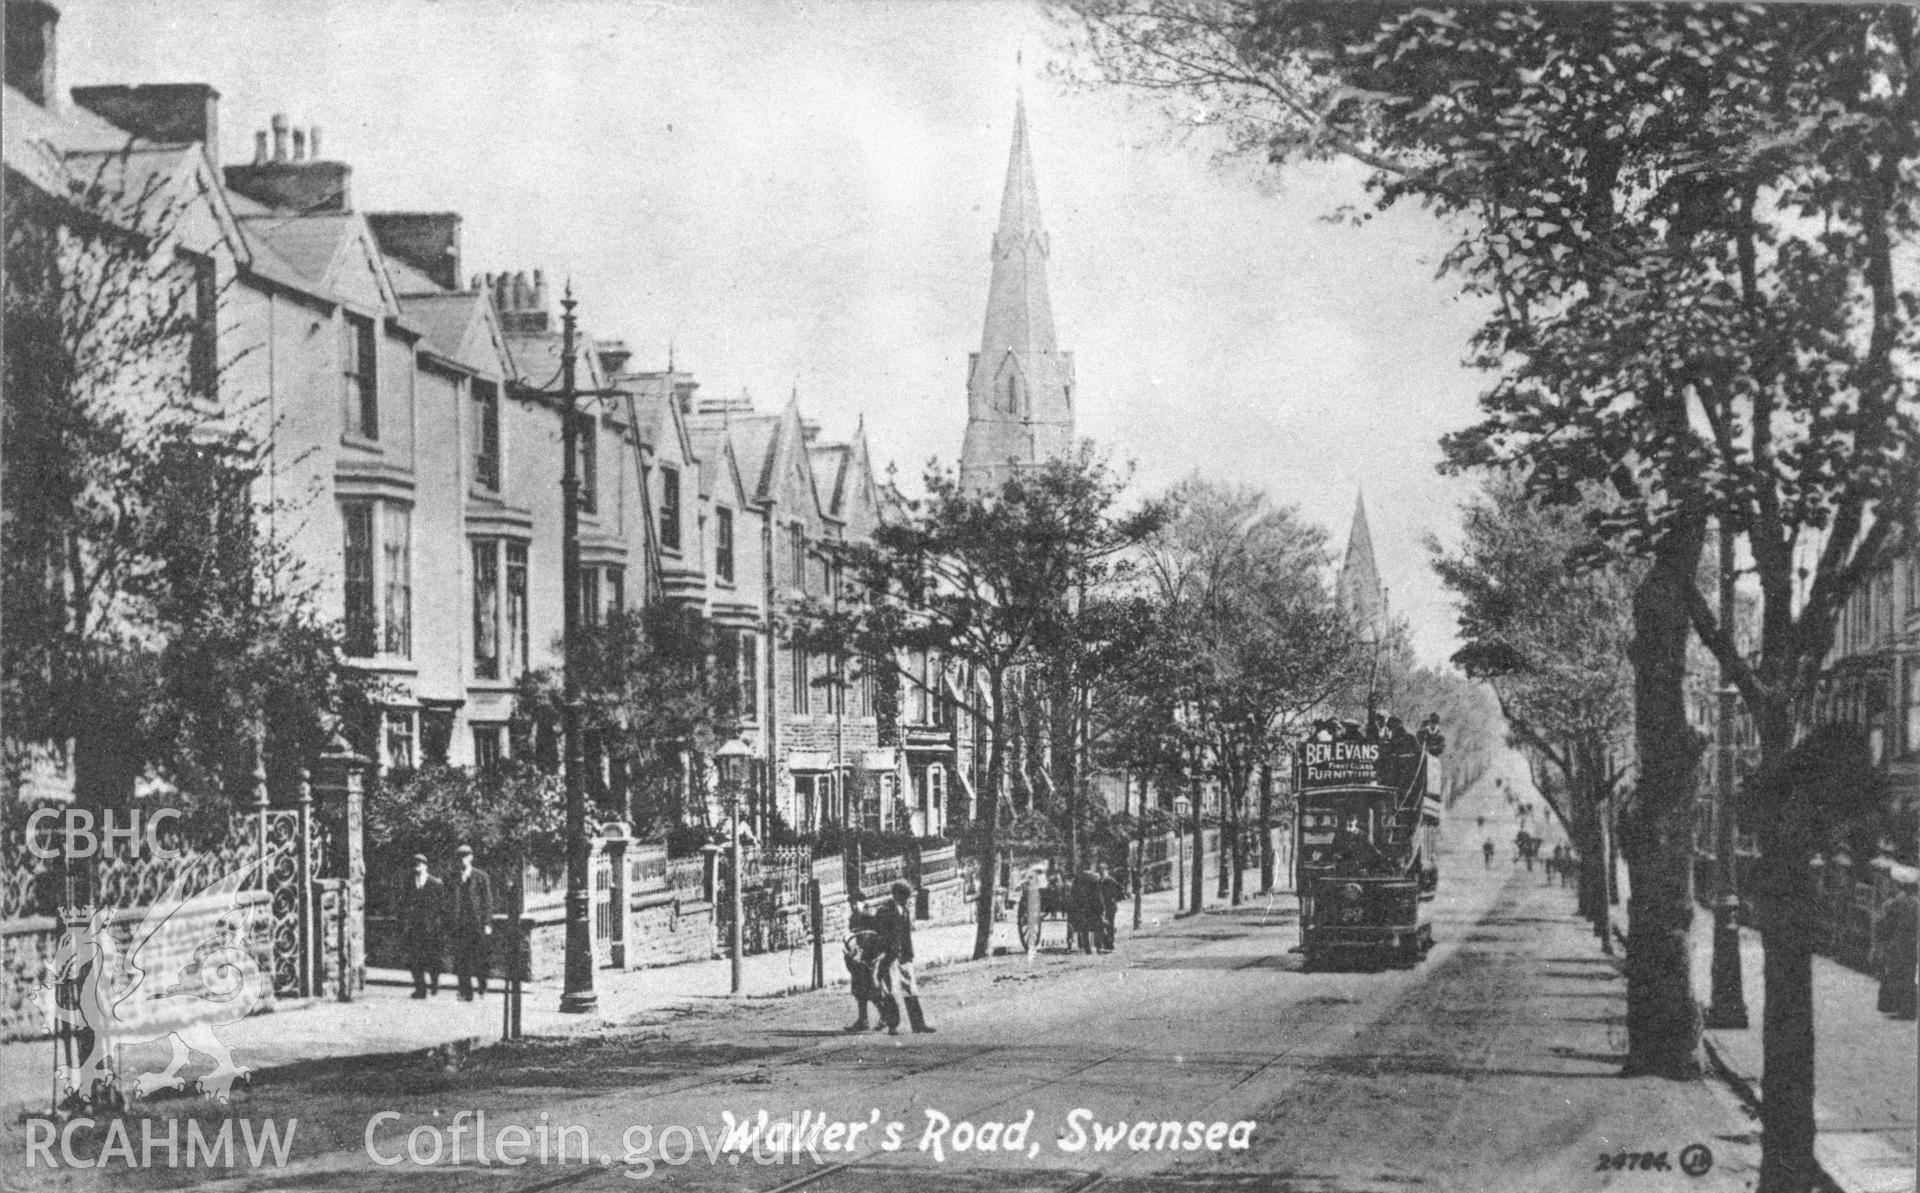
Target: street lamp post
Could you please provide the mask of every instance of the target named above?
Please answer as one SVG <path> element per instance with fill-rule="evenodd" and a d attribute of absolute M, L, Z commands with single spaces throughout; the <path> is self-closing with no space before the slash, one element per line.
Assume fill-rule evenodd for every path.
<path fill-rule="evenodd" d="M 1750 1026 L 1744 998 L 1737 915 L 1739 906 L 1733 811 L 1735 755 L 1734 726 L 1737 693 L 1728 666 L 1722 664 L 1717 698 L 1715 806 L 1715 866 L 1716 888 L 1711 969 L 1711 1002 L 1705 1017 L 1706 1026 L 1718 1029 L 1743 1029 Z M 1719 528 L 1719 585 L 1720 625 L 1729 642 L 1734 641 L 1735 601 L 1731 530 L 1723 519 Z"/>
<path fill-rule="evenodd" d="M 578 437 L 576 371 L 576 304 L 569 283 L 563 298 L 561 384 L 563 474 L 562 483 L 564 688 L 563 721 L 567 848 L 565 975 L 560 1010 L 564 1013 L 590 1013 L 596 1009 L 589 877 L 592 860 L 587 824 L 584 772 L 584 744 L 581 736 L 578 643 L 580 624 Z"/>
<path fill-rule="evenodd" d="M 716 754 L 721 780 L 728 790 L 730 831 L 729 840 L 730 907 L 732 924 L 730 944 L 731 994 L 740 995 L 743 991 L 743 904 L 741 875 L 740 800 L 742 777 L 752 753 L 750 748 L 740 738 L 733 738 L 720 747 Z"/>

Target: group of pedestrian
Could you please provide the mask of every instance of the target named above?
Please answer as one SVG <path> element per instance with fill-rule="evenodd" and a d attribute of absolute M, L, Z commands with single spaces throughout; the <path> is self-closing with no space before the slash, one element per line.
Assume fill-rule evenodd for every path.
<path fill-rule="evenodd" d="M 1110 953 L 1115 949 L 1117 909 L 1125 896 L 1124 886 L 1112 875 L 1105 862 L 1081 871 L 1069 889 L 1068 920 L 1072 943 L 1083 953 Z"/>
<path fill-rule="evenodd" d="M 460 1000 L 468 1001 L 487 992 L 493 907 L 490 879 L 485 871 L 475 868 L 471 846 L 463 844 L 456 851 L 455 872 L 444 880 L 433 875 L 426 854 L 413 854 L 411 874 L 399 892 L 398 911 L 402 945 L 414 986 L 411 998 L 423 1000 L 438 994 L 443 966 L 449 947 Z"/>
<path fill-rule="evenodd" d="M 895 880 L 889 889 L 890 898 L 870 913 L 858 899 L 853 904 L 843 953 L 859 1015 L 845 1030 L 851 1033 L 885 1029 L 889 1034 L 897 1034 L 903 1011 L 913 1033 L 931 1033 L 937 1030 L 928 1024 L 918 994 L 914 963 L 911 899 L 915 890 L 906 880 Z M 869 1006 L 875 1017 L 869 1022 Z"/>

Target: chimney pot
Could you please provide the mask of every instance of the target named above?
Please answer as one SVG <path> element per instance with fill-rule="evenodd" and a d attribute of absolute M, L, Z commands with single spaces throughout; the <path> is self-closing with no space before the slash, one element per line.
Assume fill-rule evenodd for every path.
<path fill-rule="evenodd" d="M 288 120 L 284 114 L 275 114 L 270 121 L 273 138 L 273 161 L 284 162 L 288 159 Z"/>
<path fill-rule="evenodd" d="M 255 150 L 253 163 L 257 165 L 267 162 L 270 156 L 268 145 L 268 134 L 266 130 L 258 130 L 255 135 Z"/>
<path fill-rule="evenodd" d="M 320 127 L 316 125 L 311 127 L 308 137 L 308 150 L 310 160 L 318 160 L 320 156 Z"/>
<path fill-rule="evenodd" d="M 304 129 L 294 128 L 291 133 L 292 141 L 292 160 L 296 162 L 305 160 L 306 154 L 306 135 Z"/>

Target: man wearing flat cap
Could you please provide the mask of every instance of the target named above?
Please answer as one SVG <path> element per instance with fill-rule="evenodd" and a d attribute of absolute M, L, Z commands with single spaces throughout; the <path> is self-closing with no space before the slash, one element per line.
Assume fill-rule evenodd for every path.
<path fill-rule="evenodd" d="M 411 873 L 404 883 L 400 895 L 398 913 L 403 949 L 412 977 L 414 988 L 411 998 L 422 999 L 438 992 L 442 968 L 444 903 L 445 889 L 441 880 L 430 875 L 426 855 L 416 854 L 412 858 Z"/>
<path fill-rule="evenodd" d="M 881 906 L 875 917 L 875 929 L 881 937 L 881 955 L 876 970 L 886 975 L 883 982 L 899 1000 L 915 1033 L 927 1033 L 935 1030 L 927 1024 L 918 997 L 914 969 L 911 899 L 915 889 L 904 880 L 896 880 L 891 884 L 889 901 Z M 890 1034 L 897 1034 L 897 1027 L 889 1027 Z"/>
<path fill-rule="evenodd" d="M 456 852 L 458 871 L 449 881 L 447 904 L 450 916 L 453 959 L 461 1001 L 472 1001 L 477 981 L 477 993 L 485 996 L 489 964 L 492 905 L 490 881 L 486 872 L 474 868 L 472 847 L 462 844 Z"/>

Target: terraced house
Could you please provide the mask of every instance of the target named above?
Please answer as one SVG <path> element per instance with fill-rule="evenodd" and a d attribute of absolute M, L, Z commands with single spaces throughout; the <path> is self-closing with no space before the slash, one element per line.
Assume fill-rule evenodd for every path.
<path fill-rule="evenodd" d="M 527 672 L 560 666 L 563 607 L 560 387 L 563 339 L 554 282 L 539 270 L 466 276 L 459 213 L 365 210 L 349 162 L 324 153 L 321 131 L 278 116 L 254 134 L 248 160 L 222 164 L 218 92 L 202 84 L 88 87 L 63 96 L 54 75 L 58 10 L 40 0 L 7 0 L 6 169 L 10 205 L 76 219 L 82 188 L 111 191 L 130 230 L 164 210 L 168 227 L 146 229 L 193 285 L 195 336 L 178 368 L 203 372 L 209 418 L 244 415 L 268 450 L 259 503 L 310 584 L 320 614 L 339 623 L 350 666 L 380 681 L 378 705 L 343 728 L 358 749 L 386 769 L 441 763 L 485 768 L 512 754 L 516 685 Z M 580 621 L 591 626 L 611 610 L 662 601 L 698 610 L 718 628 L 720 670 L 736 684 L 738 717 L 718 729 L 750 748 L 760 817 L 773 809 L 802 833 L 842 824 L 934 834 L 946 827 L 961 742 L 938 668 L 896 691 L 893 671 L 795 650 L 771 630 L 779 612 L 805 597 L 831 600 L 840 583 L 823 545 L 870 534 L 886 510 L 862 426 L 843 442 L 825 440 L 794 398 L 777 412 L 757 411 L 749 398 L 705 399 L 687 371 L 641 368 L 622 341 L 581 332 L 575 342 L 576 388 L 598 395 L 579 404 Z M 56 742 L 35 770 L 33 790 L 56 794 L 71 788 L 71 768 Z M 621 776 L 600 765 L 593 785 L 610 808 L 624 804 Z M 692 815 L 719 813 L 693 792 Z M 900 710 L 917 726 L 903 738 Z"/>

